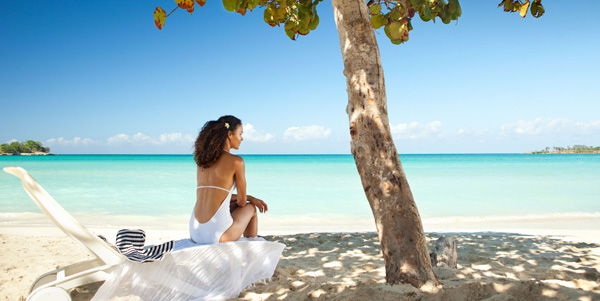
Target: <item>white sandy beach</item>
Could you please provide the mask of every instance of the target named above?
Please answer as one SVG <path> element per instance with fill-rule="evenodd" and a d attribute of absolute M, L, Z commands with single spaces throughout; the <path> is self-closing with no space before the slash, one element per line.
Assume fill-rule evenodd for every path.
<path fill-rule="evenodd" d="M 533 228 L 510 232 L 447 233 L 457 240 L 458 258 L 458 269 L 436 267 L 435 272 L 442 284 L 438 287 L 426 286 L 418 289 L 408 285 L 385 285 L 384 264 L 376 234 L 372 232 L 335 233 L 311 233 L 264 236 L 268 240 L 281 242 L 287 245 L 273 277 L 269 282 L 249 287 L 239 295 L 239 299 L 256 300 L 303 300 L 307 299 L 338 300 L 541 300 L 549 299 L 570 300 L 596 300 L 600 298 L 600 245 L 594 238 L 600 237 L 597 228 L 588 227 L 589 231 L 563 229 L 562 234 L 568 236 L 536 236 L 515 234 L 520 233 L 536 234 Z M 1 300 L 24 300 L 33 281 L 42 273 L 92 257 L 84 248 L 52 226 L 37 227 L 11 226 L 1 226 L 0 231 L 0 243 L 2 247 L 0 289 Z M 148 229 L 148 243 L 156 243 L 172 239 L 186 238 L 186 231 Z M 74 300 L 89 300 L 100 284 L 94 284 L 73 290 L 71 294 Z M 113 239 L 118 228 L 90 228 L 93 232 Z M 430 247 L 441 234 L 427 233 Z M 548 234 L 558 234 L 562 231 L 555 231 Z M 579 232 L 586 235 L 573 235 Z"/>

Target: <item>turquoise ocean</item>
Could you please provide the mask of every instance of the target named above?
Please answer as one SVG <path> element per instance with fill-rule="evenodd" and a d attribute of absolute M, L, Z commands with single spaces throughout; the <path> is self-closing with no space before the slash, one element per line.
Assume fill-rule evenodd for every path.
<path fill-rule="evenodd" d="M 425 225 L 466 221 L 477 222 L 533 220 L 550 223 L 554 220 L 570 219 L 574 221 L 600 218 L 600 155 L 578 154 L 559 155 L 505 154 L 425 154 L 400 156 L 409 183 Z M 195 164 L 191 155 L 58 155 L 54 156 L 0 156 L 0 167 L 13 166 L 23 167 L 69 212 L 85 224 L 97 226 L 115 226 L 162 225 L 166 228 L 185 229 L 195 202 Z M 267 201 L 269 212 L 261 216 L 262 226 L 268 232 L 296 232 L 320 230 L 374 230 L 373 218 L 351 155 L 242 155 L 246 163 L 248 193 Z M 24 191 L 18 178 L 4 172 L 0 174 L 0 224 L 6 226 L 18 226 L 47 223 L 45 217 Z"/>

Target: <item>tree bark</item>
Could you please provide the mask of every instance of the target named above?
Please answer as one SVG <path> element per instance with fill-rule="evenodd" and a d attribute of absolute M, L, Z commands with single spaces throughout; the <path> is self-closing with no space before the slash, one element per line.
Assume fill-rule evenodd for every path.
<path fill-rule="evenodd" d="M 368 14 L 366 0 L 332 0 L 335 21 L 338 30 L 347 83 L 348 102 L 347 113 L 349 117 L 351 141 L 351 148 L 365 193 L 373 213 L 385 262 L 387 284 L 407 283 L 419 287 L 431 280 L 435 285 L 439 284 L 433 271 L 421 220 L 392 138 L 387 113 L 387 103 L 383 71 L 378 46 Z"/>

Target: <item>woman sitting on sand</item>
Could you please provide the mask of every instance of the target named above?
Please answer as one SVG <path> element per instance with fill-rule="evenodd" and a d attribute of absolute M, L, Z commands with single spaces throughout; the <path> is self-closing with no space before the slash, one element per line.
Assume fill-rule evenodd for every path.
<path fill-rule="evenodd" d="M 229 153 L 230 149 L 239 149 L 242 140 L 243 129 L 240 119 L 230 115 L 221 117 L 217 120 L 207 122 L 203 127 L 195 143 L 194 159 L 197 164 L 197 182 L 196 203 L 190 219 L 189 228 L 191 238 L 194 242 L 204 244 L 233 241 L 238 240 L 242 234 L 246 237 L 256 237 L 258 228 L 257 209 L 262 213 L 268 210 L 266 203 L 261 200 L 246 194 L 246 186 L 244 162 L 242 158 Z M 237 194 L 232 193 L 237 185 Z"/>

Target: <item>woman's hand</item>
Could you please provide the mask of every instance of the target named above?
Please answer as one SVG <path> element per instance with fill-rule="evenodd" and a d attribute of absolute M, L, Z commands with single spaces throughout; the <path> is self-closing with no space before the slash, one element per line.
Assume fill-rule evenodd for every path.
<path fill-rule="evenodd" d="M 268 207 L 266 203 L 262 200 L 248 195 L 247 197 L 248 201 L 256 207 L 259 211 L 259 212 L 264 213 L 268 211 Z"/>

